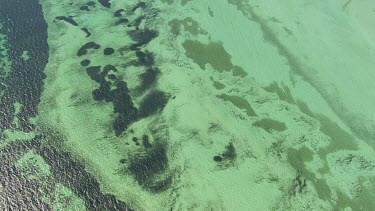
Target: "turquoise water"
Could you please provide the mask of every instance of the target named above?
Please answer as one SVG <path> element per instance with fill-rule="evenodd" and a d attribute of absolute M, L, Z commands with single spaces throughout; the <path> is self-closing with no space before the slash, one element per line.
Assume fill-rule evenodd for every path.
<path fill-rule="evenodd" d="M 0 210 L 320 210 L 374 210 L 375 142 L 375 87 L 374 82 L 375 31 L 372 26 L 375 15 L 375 4 L 369 0 L 361 1 L 290 1 L 286 2 L 241 0 L 179 0 L 145 1 L 101 0 L 97 1 L 1 0 L 0 8 Z"/>

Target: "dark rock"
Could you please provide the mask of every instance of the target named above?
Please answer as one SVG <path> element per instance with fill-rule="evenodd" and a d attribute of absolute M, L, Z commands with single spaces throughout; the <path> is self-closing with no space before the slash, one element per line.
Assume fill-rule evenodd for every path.
<path fill-rule="evenodd" d="M 138 48 L 149 43 L 152 40 L 158 36 L 158 32 L 153 30 L 145 29 L 143 30 L 135 30 L 131 31 L 128 33 L 131 38 L 135 41 L 137 42 L 137 43 L 130 46 L 130 49 L 133 50 L 138 50 Z"/>
<path fill-rule="evenodd" d="M 118 10 L 114 13 L 115 18 L 116 17 L 121 17 L 122 16 L 122 12 L 126 11 L 124 9 L 120 9 Z"/>
<path fill-rule="evenodd" d="M 83 5 L 85 6 L 81 6 L 80 9 L 80 10 L 85 11 L 90 11 L 88 7 L 89 6 Z"/>
<path fill-rule="evenodd" d="M 87 37 L 91 36 L 91 34 L 87 28 L 82 28 L 81 30 L 86 33 L 86 37 Z"/>
<path fill-rule="evenodd" d="M 172 178 L 173 177 L 169 176 L 168 177 L 162 180 L 155 180 L 151 182 L 150 182 L 145 185 L 147 189 L 153 193 L 158 193 L 162 192 L 166 190 L 171 186 L 172 182 Z"/>
<path fill-rule="evenodd" d="M 151 53 L 147 51 L 145 53 L 141 51 L 137 50 L 139 51 L 136 51 L 136 55 L 138 58 L 138 65 L 149 66 L 155 65 L 154 64 L 154 57 L 153 53 Z"/>
<path fill-rule="evenodd" d="M 134 142 L 138 142 L 138 138 L 136 137 L 132 137 L 132 141 Z"/>
<path fill-rule="evenodd" d="M 118 71 L 116 67 L 112 65 L 108 64 L 110 65 L 106 65 L 103 69 L 102 75 L 105 77 L 111 70 L 115 72 L 117 72 Z"/>
<path fill-rule="evenodd" d="M 57 20 L 62 20 L 71 24 L 75 26 L 78 26 L 78 23 L 77 22 L 73 20 L 72 16 L 67 17 L 63 16 L 57 16 L 54 21 Z"/>
<path fill-rule="evenodd" d="M 94 1 L 90 1 L 85 4 L 88 6 L 94 6 L 95 4 L 95 2 Z"/>
<path fill-rule="evenodd" d="M 99 83 L 101 83 L 103 81 L 103 77 L 100 74 L 101 66 L 94 66 L 86 68 L 86 72 L 90 77 L 93 80 Z"/>
<path fill-rule="evenodd" d="M 92 93 L 93 97 L 93 99 L 97 101 L 101 101 L 105 100 L 109 98 L 108 93 L 109 95 L 109 88 L 108 90 L 107 86 L 100 86 L 100 88 L 99 89 L 95 89 Z"/>
<path fill-rule="evenodd" d="M 124 23 L 128 23 L 130 21 L 126 18 L 122 18 L 118 20 L 116 24 L 117 25 Z"/>
<path fill-rule="evenodd" d="M 139 8 L 143 8 L 142 9 L 146 8 L 146 6 L 147 6 L 145 2 L 138 2 L 140 3 L 136 3 L 138 4 L 136 5 L 132 8 L 132 12 L 133 12 Z"/>
<path fill-rule="evenodd" d="M 85 59 L 81 61 L 81 65 L 83 66 L 87 66 L 92 62 L 90 60 L 86 59 Z"/>
<path fill-rule="evenodd" d="M 112 55 L 114 53 L 114 49 L 112 48 L 105 48 L 103 52 L 105 56 L 106 55 Z"/>
<path fill-rule="evenodd" d="M 111 6 L 111 2 L 110 4 L 109 0 L 99 0 L 99 3 L 103 6 L 107 8 L 110 8 Z"/>
<path fill-rule="evenodd" d="M 118 81 L 116 85 L 117 89 L 111 91 L 112 103 L 113 101 L 114 107 L 114 111 L 115 113 L 119 113 L 119 115 L 113 124 L 113 127 L 115 131 L 116 135 L 119 135 L 128 128 L 128 126 L 136 120 L 138 119 L 138 111 L 135 107 L 129 94 L 129 90 L 126 83 L 122 81 Z"/>
<path fill-rule="evenodd" d="M 116 75 L 112 74 L 109 74 L 108 77 L 108 79 L 114 80 L 117 79 Z"/>
<path fill-rule="evenodd" d="M 92 93 L 94 99 L 98 101 L 102 101 L 105 100 L 106 102 L 110 102 L 112 100 L 112 96 L 110 94 L 110 88 L 111 83 L 104 80 L 100 85 L 99 89 L 95 89 Z"/>
<path fill-rule="evenodd" d="M 226 148 L 226 149 L 222 155 L 224 159 L 234 160 L 236 157 L 236 151 L 234 146 L 233 143 L 231 143 L 227 145 Z"/>
<path fill-rule="evenodd" d="M 157 90 L 153 90 L 141 101 L 139 109 L 139 114 L 141 118 L 149 117 L 150 116 L 155 114 L 163 109 L 166 105 L 168 101 L 168 97 L 164 92 Z"/>
<path fill-rule="evenodd" d="M 223 161 L 223 157 L 219 156 L 214 156 L 214 161 L 219 162 Z"/>
<path fill-rule="evenodd" d="M 149 137 L 148 135 L 143 135 L 142 139 L 142 143 L 145 148 L 149 148 L 153 146 L 150 144 Z"/>
<path fill-rule="evenodd" d="M 101 66 L 94 66 L 86 68 L 86 71 L 90 78 L 100 84 L 100 87 L 92 91 L 93 98 L 97 101 L 101 101 L 112 102 L 114 106 L 114 112 L 118 114 L 112 125 L 116 135 L 118 136 L 129 127 L 131 123 L 132 123 L 138 119 L 138 111 L 135 107 L 129 94 L 129 90 L 125 81 L 116 81 L 116 89 L 111 89 L 112 82 L 106 80 L 107 74 L 111 71 L 117 72 L 117 69 L 112 65 L 106 65 L 101 72 Z M 110 74 L 108 78 L 116 79 L 116 75 Z"/>
<path fill-rule="evenodd" d="M 113 123 L 113 128 L 115 131 L 116 136 L 118 136 L 122 134 L 122 132 L 126 130 L 130 125 L 132 123 L 137 119 L 136 113 L 134 109 L 129 109 L 129 112 L 124 113 L 120 113 Z"/>
<path fill-rule="evenodd" d="M 133 23 L 128 25 L 128 27 L 134 26 L 136 29 L 137 30 L 139 30 L 139 25 L 141 24 L 142 20 L 146 18 L 146 17 L 147 16 L 143 15 L 138 17 L 133 21 Z"/>
<path fill-rule="evenodd" d="M 85 44 L 78 50 L 77 55 L 78 56 L 86 55 L 88 53 L 88 49 L 99 49 L 101 46 L 98 44 L 94 42 L 89 42 Z"/>
<path fill-rule="evenodd" d="M 154 147 L 148 151 L 145 155 L 133 157 L 130 161 L 130 165 L 129 165 L 128 169 L 134 177 L 140 186 L 148 190 L 153 191 L 153 189 L 165 190 L 171 185 L 167 181 L 160 185 L 160 180 L 157 179 L 158 176 L 164 174 L 168 167 L 168 160 L 166 152 L 166 148 L 162 145 L 159 144 Z M 159 186 L 164 184 L 164 188 Z M 158 186 L 160 188 L 151 188 Z"/>
<path fill-rule="evenodd" d="M 159 69 L 155 68 L 148 68 L 145 72 L 140 75 L 139 77 L 141 81 L 141 85 L 139 86 L 139 90 L 142 91 L 144 91 L 152 87 L 156 83 L 157 79 L 157 78 L 160 73 Z"/>
<path fill-rule="evenodd" d="M 127 87 L 123 88 L 119 87 L 119 85 L 117 85 L 117 89 L 111 91 L 111 95 L 113 96 L 114 110 L 117 113 L 129 113 L 127 112 L 133 113 L 133 111 L 135 112 L 136 110 L 131 100 L 131 98 L 129 94 L 129 91 Z M 119 83 L 120 82 L 116 83 L 119 84 Z"/>

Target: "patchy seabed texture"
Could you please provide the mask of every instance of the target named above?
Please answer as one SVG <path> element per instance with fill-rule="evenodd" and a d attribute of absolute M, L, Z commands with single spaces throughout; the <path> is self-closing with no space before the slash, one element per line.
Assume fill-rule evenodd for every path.
<path fill-rule="evenodd" d="M 375 184 L 375 90 L 374 79 L 375 33 L 370 24 L 375 17 L 375 6 L 369 0 L 360 2 L 324 1 L 291 1 L 286 3 L 238 0 L 177 0 L 147 1 L 103 0 L 94 1 L 2 0 L 0 7 L 0 210 L 15 210 L 375 210 Z"/>

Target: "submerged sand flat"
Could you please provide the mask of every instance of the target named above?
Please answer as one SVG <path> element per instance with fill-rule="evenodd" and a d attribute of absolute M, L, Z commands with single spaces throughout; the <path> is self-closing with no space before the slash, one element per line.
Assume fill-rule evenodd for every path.
<path fill-rule="evenodd" d="M 49 61 L 44 71 L 46 77 L 38 115 L 35 119 L 36 130 L 28 133 L 8 129 L 2 147 L 23 139 L 27 143 L 35 136 L 42 147 L 32 150 L 17 158 L 17 168 L 31 180 L 40 180 L 43 186 L 53 184 L 53 191 L 45 194 L 43 202 L 50 204 L 54 210 L 114 209 L 151 210 L 375 210 L 375 184 L 375 85 L 372 80 L 375 76 L 375 32 L 372 25 L 375 15 L 375 4 L 369 0 L 359 2 L 354 0 L 344 7 L 345 1 L 297 1 L 279 2 L 243 0 L 193 0 L 131 1 L 127 0 L 97 1 L 40 0 L 48 27 Z M 100 199 L 117 200 L 115 208 L 104 205 L 98 208 L 88 197 L 100 193 Z M 80 180 L 72 182 L 61 171 L 70 172 L 70 167 Z M 58 150 L 61 154 L 51 161 L 45 158 Z M 31 171 L 29 165 L 35 165 L 37 172 Z M 85 195 L 79 188 L 92 191 Z M 66 164 L 58 168 L 59 159 Z M 22 58 L 29 59 L 26 51 Z M 87 182 L 96 183 L 91 187 Z"/>

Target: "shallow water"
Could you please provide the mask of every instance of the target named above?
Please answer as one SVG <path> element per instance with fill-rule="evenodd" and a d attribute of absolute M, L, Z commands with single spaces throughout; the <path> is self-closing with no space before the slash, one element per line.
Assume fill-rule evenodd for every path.
<path fill-rule="evenodd" d="M 375 210 L 375 164 L 375 85 L 372 80 L 375 76 L 375 31 L 371 24 L 375 18 L 375 4 L 371 1 L 315 1 L 295 0 L 287 2 L 240 0 L 166 0 L 158 1 L 100 0 L 96 1 L 0 0 L 0 210 Z"/>

